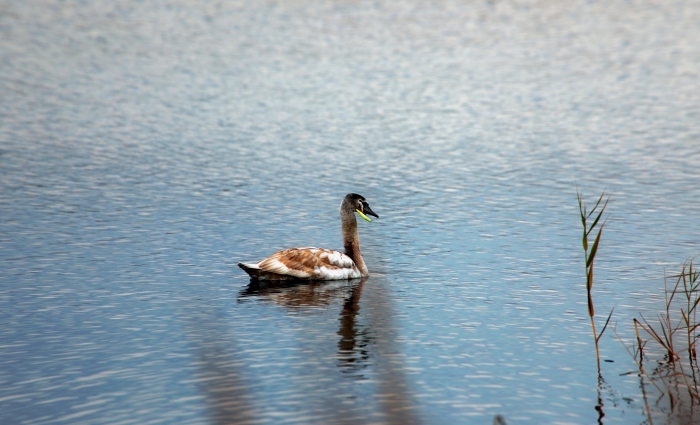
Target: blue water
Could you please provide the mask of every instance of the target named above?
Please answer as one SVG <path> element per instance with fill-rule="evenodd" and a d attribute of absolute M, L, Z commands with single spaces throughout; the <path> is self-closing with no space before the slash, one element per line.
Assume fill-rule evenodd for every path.
<path fill-rule="evenodd" d="M 0 424 L 292 423 L 489 424 L 498 413 L 510 424 L 637 424 L 647 420 L 638 375 L 623 345 L 608 331 L 601 340 L 603 385 L 599 381 L 587 310 L 576 189 L 592 204 L 604 189 L 613 195 L 596 265 L 594 296 L 599 328 L 612 307 L 619 334 L 629 342 L 631 320 L 641 312 L 650 318 L 663 309 L 663 277 L 700 252 L 700 6 L 694 2 L 393 2 L 39 1 L 0 1 Z M 272 287 L 253 283 L 235 264 L 261 259 L 279 249 L 302 245 L 341 249 L 338 206 L 345 193 L 360 192 L 381 218 L 360 225 L 361 248 L 372 275 L 367 280 Z M 675 423 L 664 404 L 652 399 L 654 423 Z M 595 410 L 600 393 L 604 418 Z"/>

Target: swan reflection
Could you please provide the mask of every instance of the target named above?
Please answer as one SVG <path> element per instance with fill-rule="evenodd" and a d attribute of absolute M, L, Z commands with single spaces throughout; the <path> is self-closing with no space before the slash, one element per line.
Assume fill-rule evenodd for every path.
<path fill-rule="evenodd" d="M 364 379 L 362 372 L 369 364 L 369 347 L 372 341 L 371 333 L 367 326 L 360 323 L 360 301 L 363 288 L 368 279 L 366 278 L 342 281 L 267 281 L 252 279 L 250 283 L 239 295 L 239 300 L 251 297 L 255 297 L 288 308 L 296 309 L 301 308 L 326 308 L 332 305 L 342 304 L 339 315 L 338 344 L 338 366 L 345 376 L 355 379 Z"/>
<path fill-rule="evenodd" d="M 360 310 L 360 301 L 362 290 L 367 279 L 366 277 L 352 286 L 346 298 L 341 311 L 339 320 L 340 324 L 338 334 L 340 337 L 338 344 L 338 365 L 344 373 L 348 374 L 348 376 L 357 379 L 363 379 L 362 370 L 368 366 L 369 356 L 368 346 L 371 344 L 371 334 L 368 328 L 358 323 L 358 317 Z"/>
<path fill-rule="evenodd" d="M 336 365 L 345 383 L 362 381 L 371 385 L 345 387 L 341 385 L 323 389 L 328 399 L 328 412 L 334 418 L 327 423 L 368 423 L 367 413 L 374 408 L 342 403 L 355 400 L 357 392 L 369 391 L 373 393 L 372 399 L 376 401 L 378 410 L 370 415 L 374 422 L 380 423 L 408 425 L 421 423 L 420 414 L 412 397 L 403 372 L 398 347 L 393 343 L 397 338 L 397 332 L 392 325 L 391 299 L 386 294 L 387 283 L 382 274 L 374 273 L 373 276 L 359 280 L 337 281 L 267 281 L 254 279 L 239 293 L 238 302 L 253 301 L 273 304 L 293 312 L 311 312 L 315 310 L 332 311 L 339 308 L 337 338 Z M 331 348 L 326 344 L 324 347 L 315 347 L 320 357 L 325 348 Z M 310 373 L 315 379 L 326 378 L 316 373 Z"/>

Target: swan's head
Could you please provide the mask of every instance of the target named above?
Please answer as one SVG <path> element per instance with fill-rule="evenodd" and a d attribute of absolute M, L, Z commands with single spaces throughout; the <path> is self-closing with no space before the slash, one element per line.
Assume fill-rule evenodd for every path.
<path fill-rule="evenodd" d="M 369 205 L 364 197 L 358 194 L 350 193 L 344 199 L 341 205 L 341 209 L 346 208 L 356 212 L 366 221 L 370 222 L 373 221 L 366 216 L 369 215 L 379 218 L 379 217 L 376 213 L 372 211 Z"/>

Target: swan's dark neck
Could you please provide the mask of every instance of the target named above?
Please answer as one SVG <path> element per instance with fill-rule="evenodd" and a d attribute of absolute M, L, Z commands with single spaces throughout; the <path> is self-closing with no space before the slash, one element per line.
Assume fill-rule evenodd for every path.
<path fill-rule="evenodd" d="M 352 208 L 347 208 L 341 207 L 341 216 L 343 240 L 345 252 L 354 262 L 364 277 L 369 275 L 368 270 L 364 262 L 361 254 L 359 237 L 356 217 Z"/>

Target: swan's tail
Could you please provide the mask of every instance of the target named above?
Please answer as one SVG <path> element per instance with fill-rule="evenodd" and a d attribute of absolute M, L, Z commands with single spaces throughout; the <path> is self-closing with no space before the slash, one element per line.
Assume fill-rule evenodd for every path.
<path fill-rule="evenodd" d="M 251 277 L 259 277 L 262 271 L 258 266 L 257 264 L 241 263 L 243 262 L 239 263 L 238 262 L 238 266 L 248 273 Z"/>
<path fill-rule="evenodd" d="M 273 280 L 295 280 L 300 278 L 290 275 L 285 275 L 272 272 L 261 269 L 257 264 L 242 263 L 238 263 L 238 266 L 248 273 L 252 278 L 260 279 Z"/>

